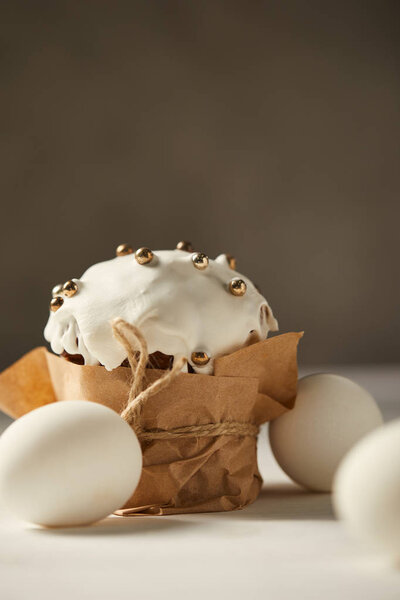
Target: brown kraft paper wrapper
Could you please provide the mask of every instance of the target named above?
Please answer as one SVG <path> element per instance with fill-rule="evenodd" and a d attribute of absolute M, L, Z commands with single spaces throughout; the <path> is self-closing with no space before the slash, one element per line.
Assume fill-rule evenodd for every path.
<path fill-rule="evenodd" d="M 143 408 L 140 424 L 143 430 L 167 431 L 180 427 L 232 422 L 259 425 L 273 419 L 293 407 L 297 388 L 297 345 L 303 333 L 286 333 L 257 343 L 216 359 L 213 376 L 182 373 L 164 390 L 149 398 Z M 141 440 L 143 456 L 143 471 L 138 487 L 124 507 L 123 514 L 163 514 L 223 511 L 239 509 L 254 501 L 258 496 L 262 482 L 258 469 L 256 452 L 257 438 L 251 435 L 223 434 L 206 437 L 179 437 L 147 441 Z M 101 403 L 120 413 L 126 405 L 132 377 L 131 369 L 122 366 L 110 372 L 100 366 L 82 366 L 71 363 L 49 352 L 44 348 L 36 348 L 0 375 L 0 408 L 12 417 L 18 417 L 35 408 L 53 401 L 84 400 Z M 162 375 L 164 371 L 146 370 L 146 383 L 150 384 Z"/>

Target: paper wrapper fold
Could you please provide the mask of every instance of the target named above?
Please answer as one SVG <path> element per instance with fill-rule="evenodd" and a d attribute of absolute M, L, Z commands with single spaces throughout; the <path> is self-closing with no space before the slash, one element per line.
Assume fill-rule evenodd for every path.
<path fill-rule="evenodd" d="M 181 373 L 168 388 L 149 398 L 143 408 L 140 423 L 143 430 L 169 431 L 180 427 L 232 422 L 258 425 L 273 419 L 293 407 L 297 388 L 297 346 L 302 333 L 287 333 L 257 343 L 215 360 L 214 376 Z M 124 508 L 124 514 L 164 514 L 234 510 L 242 508 L 256 499 L 262 482 L 257 465 L 256 436 L 223 434 L 209 437 L 184 437 L 141 441 L 143 456 L 143 472 L 137 489 Z M 44 348 L 36 348 L 0 375 L 0 408 L 12 417 L 18 417 L 37 407 L 54 401 L 83 400 L 98 402 L 120 413 L 126 404 L 131 382 L 131 370 L 122 366 L 111 372 L 100 366 L 82 366 L 71 363 L 50 353 Z M 162 375 L 162 371 L 146 370 L 146 380 L 149 384 Z"/>

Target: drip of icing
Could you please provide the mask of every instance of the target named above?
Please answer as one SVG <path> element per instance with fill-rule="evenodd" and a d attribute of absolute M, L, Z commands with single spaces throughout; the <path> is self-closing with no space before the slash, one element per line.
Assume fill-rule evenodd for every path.
<path fill-rule="evenodd" d="M 178 250 L 154 251 L 154 259 L 147 265 L 138 264 L 133 254 L 126 255 L 93 265 L 77 280 L 79 292 L 71 298 L 65 297 L 61 308 L 50 314 L 44 334 L 55 353 L 82 354 L 86 365 L 103 364 L 108 371 L 118 367 L 126 357 L 125 351 L 112 335 L 111 321 L 118 316 L 139 327 L 146 338 L 150 353 L 158 351 L 176 357 L 185 356 L 196 373 L 213 373 L 213 358 L 231 352 L 245 345 L 250 333 L 264 339 L 270 330 L 278 330 L 277 322 L 266 300 L 257 290 L 250 280 L 230 268 L 224 254 L 209 262 L 209 266 L 203 270 L 194 268 L 191 254 Z M 236 297 L 229 292 L 229 281 L 238 276 L 246 282 L 247 290 L 244 296 Z M 212 358 L 204 367 L 191 363 L 192 352 L 205 352 Z"/>

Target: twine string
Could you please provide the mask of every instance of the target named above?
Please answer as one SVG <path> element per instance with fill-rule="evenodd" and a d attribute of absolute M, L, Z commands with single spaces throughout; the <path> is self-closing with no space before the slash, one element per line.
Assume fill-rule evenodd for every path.
<path fill-rule="evenodd" d="M 146 367 L 149 356 L 147 342 L 140 329 L 120 318 L 113 320 L 112 325 L 113 335 L 126 351 L 132 374 L 132 382 L 128 397 L 127 405 L 121 413 L 121 417 L 133 428 L 140 440 L 147 441 L 189 437 L 211 437 L 225 435 L 233 435 L 257 437 L 259 429 L 256 424 L 231 421 L 186 426 L 165 430 L 144 430 L 140 425 L 142 408 L 149 398 L 167 388 L 179 374 L 187 361 L 186 357 L 181 357 L 174 363 L 173 368 L 146 388 L 145 379 Z M 139 359 L 137 359 L 137 351 L 129 339 L 129 334 L 135 338 L 139 346 Z"/>

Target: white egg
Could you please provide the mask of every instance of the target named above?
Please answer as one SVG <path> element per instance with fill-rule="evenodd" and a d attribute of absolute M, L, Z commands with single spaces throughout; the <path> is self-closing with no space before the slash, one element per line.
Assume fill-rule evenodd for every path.
<path fill-rule="evenodd" d="M 140 445 L 135 434 L 128 424 L 116 413 L 107 407 L 93 402 L 75 401 L 63 401 L 38 408 L 15 421 L 0 437 L 0 501 L 9 511 L 22 520 L 47 527 L 85 525 L 101 519 L 123 506 L 135 490 L 141 474 L 142 456 Z"/>
<path fill-rule="evenodd" d="M 368 542 L 382 552 L 396 559 L 400 559 L 400 420 L 397 420 L 371 433 L 358 443 L 348 454 L 340 465 L 334 480 L 334 505 L 338 516 L 342 518 L 352 532 L 359 538 Z"/>
<path fill-rule="evenodd" d="M 315 374 L 299 380 L 298 392 L 294 409 L 286 413 L 272 422 L 269 429 L 270 443 L 277 462 L 289 477 L 299 484 L 311 490 L 327 492 L 331 490 L 334 474 L 341 460 L 354 444 L 372 430 L 382 424 L 382 416 L 374 399 L 367 391 L 354 382 L 344 377 L 332 374 Z"/>

